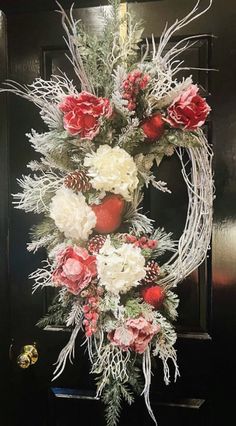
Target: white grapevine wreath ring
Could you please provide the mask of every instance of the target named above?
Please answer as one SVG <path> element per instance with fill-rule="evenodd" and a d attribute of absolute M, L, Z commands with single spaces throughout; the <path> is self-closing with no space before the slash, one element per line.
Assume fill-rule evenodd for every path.
<path fill-rule="evenodd" d="M 32 240 L 28 245 L 28 250 L 34 252 L 42 248 L 46 249 L 47 257 L 42 266 L 30 275 L 34 282 L 33 289 L 55 287 L 56 294 L 48 313 L 37 325 L 44 327 L 48 325 L 62 325 L 71 329 L 71 335 L 68 343 L 59 354 L 54 379 L 62 373 L 68 359 L 72 362 L 75 355 L 75 343 L 78 333 L 82 330 L 91 363 L 91 373 L 96 376 L 97 394 L 105 404 L 107 426 L 118 425 L 122 397 L 131 405 L 135 393 L 143 393 L 150 416 L 157 425 L 150 405 L 151 359 L 157 356 L 163 363 L 165 384 L 170 382 L 169 359 L 175 366 L 175 380 L 179 374 L 175 349 L 176 333 L 172 323 L 177 317 L 178 298 L 172 289 L 199 266 L 206 256 L 211 236 L 214 187 L 212 175 L 212 153 L 202 129 L 211 109 L 190 76 L 178 81 L 178 72 L 184 69 L 180 55 L 195 43 L 195 35 L 182 39 L 168 50 L 168 44 L 174 33 L 198 18 L 211 7 L 211 0 L 206 10 L 200 10 L 200 0 L 186 17 L 165 28 L 157 47 L 153 37 L 152 52 L 147 41 L 146 50 L 141 59 L 139 54 L 142 31 L 142 25 L 128 14 L 120 17 L 120 0 L 110 0 L 109 12 L 104 11 L 104 28 L 100 35 L 89 34 L 79 20 L 75 20 L 72 7 L 68 15 L 58 3 L 69 52 L 68 57 L 75 71 L 75 81 L 70 81 L 66 74 L 53 75 L 49 81 L 38 78 L 30 85 L 22 85 L 9 80 L 1 90 L 11 92 L 33 102 L 39 107 L 41 116 L 48 128 L 47 132 L 40 134 L 33 130 L 27 135 L 32 146 L 42 157 L 27 164 L 32 173 L 18 180 L 22 191 L 13 197 L 16 208 L 42 215 L 42 221 L 31 230 Z M 159 191 L 170 192 L 165 182 L 157 181 L 152 170 L 154 162 L 159 165 L 164 157 L 175 153 L 179 158 L 188 194 L 188 206 L 185 227 L 178 242 L 172 240 L 171 234 L 160 228 L 154 229 L 152 220 L 142 212 L 143 188 L 152 185 Z M 162 264 L 163 253 L 169 253 L 169 260 Z M 125 33 L 119 30 L 125 24 Z"/>

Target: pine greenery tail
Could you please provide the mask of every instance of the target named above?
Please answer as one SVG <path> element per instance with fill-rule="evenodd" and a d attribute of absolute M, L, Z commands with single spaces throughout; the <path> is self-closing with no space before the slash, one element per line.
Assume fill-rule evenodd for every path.
<path fill-rule="evenodd" d="M 40 328 L 44 328 L 48 326 L 57 326 L 66 327 L 66 322 L 70 309 L 70 304 L 67 306 L 63 306 L 60 300 L 60 298 L 58 294 L 53 300 L 52 304 L 51 305 L 48 309 L 48 313 L 38 321 L 36 325 Z"/>
<path fill-rule="evenodd" d="M 131 16 L 127 14 L 123 17 L 120 16 L 120 0 L 111 0 L 109 2 L 112 7 L 109 11 L 103 13 L 104 26 L 102 32 L 98 36 L 91 34 L 79 20 L 76 24 L 76 46 L 79 50 L 85 71 L 89 78 L 93 91 L 97 96 L 102 95 L 108 97 L 113 93 L 113 83 L 111 76 L 118 66 L 121 65 L 126 67 L 131 65 L 136 62 L 138 50 L 138 44 L 141 40 L 141 35 L 143 30 L 141 22 L 134 23 Z M 127 27 L 128 35 L 121 39 L 120 30 L 122 23 Z"/>
<path fill-rule="evenodd" d="M 102 396 L 102 400 L 105 405 L 105 414 L 107 426 L 117 426 L 119 423 L 119 419 L 122 406 L 122 398 L 130 405 L 134 402 L 134 398 L 133 393 L 129 390 L 128 386 L 124 384 L 117 381 L 114 381 L 105 388 Z"/>
<path fill-rule="evenodd" d="M 140 368 L 133 362 L 133 363 L 130 369 L 129 379 L 128 382 L 131 387 L 135 393 L 137 395 L 141 395 L 144 385 L 144 381 L 142 373 L 140 369 L 141 368 L 141 360 L 140 363 Z"/>

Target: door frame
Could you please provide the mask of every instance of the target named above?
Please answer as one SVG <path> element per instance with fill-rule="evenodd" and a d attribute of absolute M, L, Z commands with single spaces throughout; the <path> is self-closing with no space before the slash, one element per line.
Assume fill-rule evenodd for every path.
<path fill-rule="evenodd" d="M 0 100 L 0 255 L 0 308 L 1 316 L 0 339 L 1 344 L 0 359 L 0 373 L 4 383 L 8 376 L 10 360 L 9 359 L 10 333 L 10 300 L 8 280 L 8 262 L 9 258 L 8 253 L 8 244 L 9 222 L 8 216 L 9 194 L 9 182 L 8 141 L 8 116 L 7 93 L 1 93 Z M 8 75 L 8 61 L 7 38 L 7 28 L 6 17 L 4 13 L 0 10 L 0 82 L 4 81 Z M 3 394 L 6 386 L 1 386 Z"/>

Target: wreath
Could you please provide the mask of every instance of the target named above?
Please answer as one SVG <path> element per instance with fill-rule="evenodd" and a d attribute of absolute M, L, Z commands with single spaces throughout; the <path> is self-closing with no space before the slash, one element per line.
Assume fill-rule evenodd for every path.
<path fill-rule="evenodd" d="M 70 339 L 59 355 L 54 380 L 62 373 L 68 359 L 73 360 L 77 334 L 82 330 L 91 363 L 91 373 L 96 376 L 97 394 L 106 405 L 107 426 L 118 425 L 122 397 L 131 405 L 135 393 L 143 393 L 150 416 L 156 421 L 150 405 L 151 363 L 153 357 L 158 357 L 163 363 L 165 384 L 170 382 L 169 359 L 175 366 L 175 380 L 179 374 L 175 349 L 176 333 L 172 323 L 177 317 L 178 298 L 172 289 L 199 266 L 206 256 L 210 240 L 212 224 L 212 205 L 214 188 L 212 176 L 212 152 L 201 129 L 211 109 L 190 76 L 179 81 L 176 74 L 185 68 L 178 57 L 194 43 L 194 36 L 180 40 L 168 49 L 168 44 L 173 34 L 207 11 L 212 3 L 203 11 L 199 10 L 199 1 L 188 15 L 164 30 L 157 47 L 153 37 L 151 50 L 147 40 L 145 53 L 140 57 L 142 25 L 129 14 L 120 17 L 120 0 L 110 0 L 111 9 L 104 13 L 104 29 L 98 36 L 87 31 L 79 20 L 74 19 L 72 6 L 68 16 L 58 2 L 70 58 L 79 86 L 69 80 L 66 74 L 53 75 L 49 81 L 38 78 L 30 85 L 23 86 L 8 80 L 4 89 L 29 100 L 39 107 L 41 116 L 49 131 L 40 134 L 33 130 L 28 135 L 31 145 L 42 158 L 27 164 L 32 173 L 18 180 L 22 191 L 13 197 L 16 208 L 39 214 L 44 218 L 31 230 L 32 240 L 28 245 L 28 250 L 33 252 L 46 247 L 47 257 L 42 266 L 29 276 L 34 280 L 33 291 L 50 286 L 56 289 L 57 293 L 48 313 L 37 325 L 62 325 L 71 329 Z M 178 154 L 188 194 L 188 206 L 185 226 L 181 238 L 177 242 L 162 228 L 154 229 L 153 221 L 142 212 L 143 188 L 152 185 L 159 191 L 170 192 L 165 182 L 157 181 L 153 171 L 154 162 L 159 166 L 164 157 Z M 169 260 L 162 262 L 164 252 Z"/>

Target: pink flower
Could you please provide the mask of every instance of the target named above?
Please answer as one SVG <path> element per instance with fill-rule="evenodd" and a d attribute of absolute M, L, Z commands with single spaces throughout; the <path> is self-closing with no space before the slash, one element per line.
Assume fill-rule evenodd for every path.
<path fill-rule="evenodd" d="M 67 286 L 68 291 L 76 295 L 80 293 L 91 281 L 93 277 L 95 277 L 97 273 L 96 262 L 96 257 L 89 255 L 88 251 L 84 248 L 78 247 L 73 247 L 69 246 L 58 255 L 58 264 L 52 275 L 52 280 L 56 286 Z"/>
<path fill-rule="evenodd" d="M 97 97 L 89 93 L 84 91 L 77 96 L 67 96 L 64 101 L 59 104 L 59 108 L 64 114 L 64 128 L 72 135 L 79 135 L 81 139 L 88 139 L 92 140 L 99 133 L 101 121 L 101 117 L 109 118 L 112 114 L 112 108 L 108 99 L 107 98 Z"/>
<path fill-rule="evenodd" d="M 199 89 L 196 85 L 191 85 L 186 91 L 175 99 L 168 109 L 168 116 L 166 120 L 172 127 L 178 128 L 182 128 L 186 130 L 193 130 L 203 125 L 211 109 L 204 98 L 203 98 L 197 94 Z"/>
<path fill-rule="evenodd" d="M 139 318 L 128 319 L 124 325 L 119 327 L 115 330 L 108 333 L 108 337 L 111 342 L 115 345 L 120 347 L 121 349 L 126 350 L 130 349 L 140 354 L 144 353 L 147 348 L 149 343 L 155 334 L 160 331 L 160 326 L 155 325 L 148 321 L 142 316 L 137 317 Z"/>

